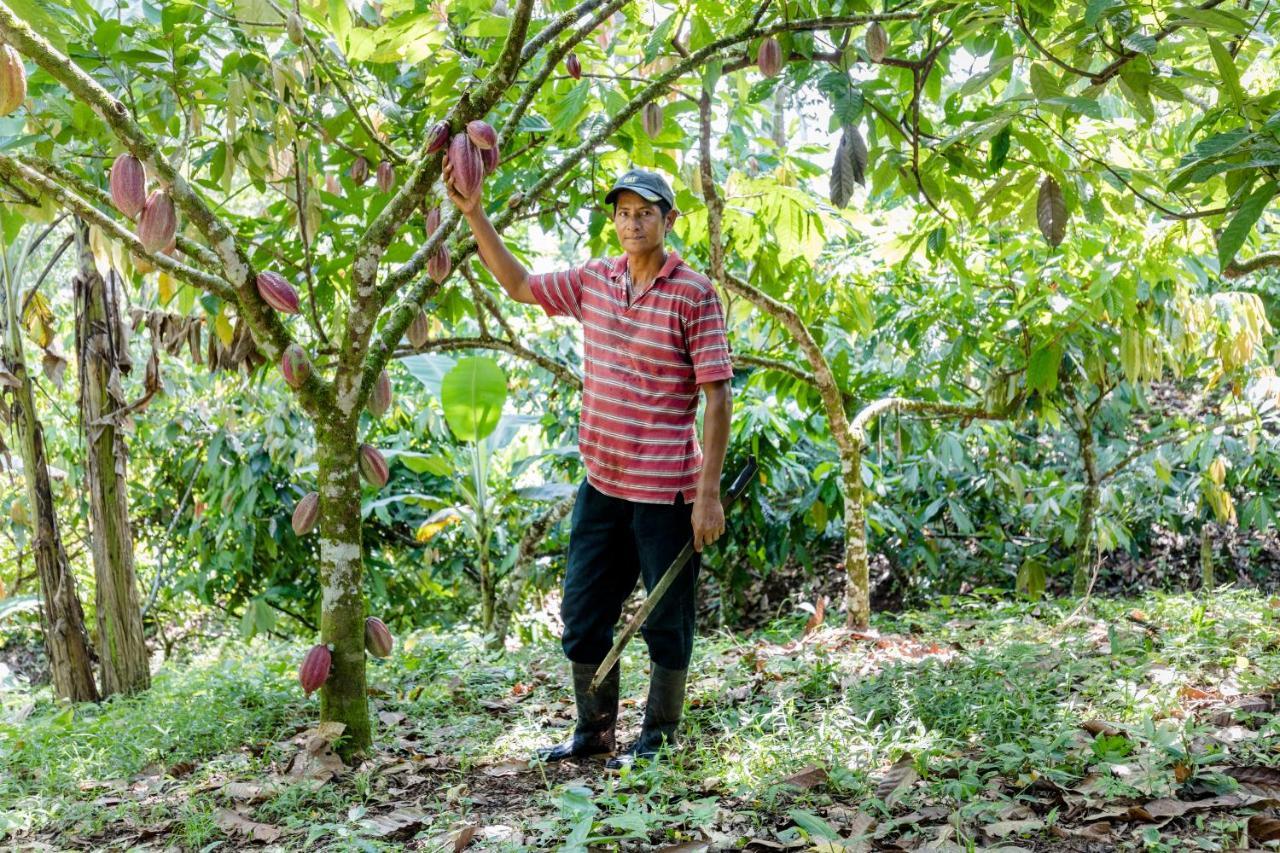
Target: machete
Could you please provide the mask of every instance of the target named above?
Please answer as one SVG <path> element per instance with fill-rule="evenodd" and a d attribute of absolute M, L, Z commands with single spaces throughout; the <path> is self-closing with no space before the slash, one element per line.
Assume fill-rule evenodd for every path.
<path fill-rule="evenodd" d="M 692 536 L 658 582 L 648 594 L 638 611 L 623 629 L 606 657 L 597 670 L 590 685 L 590 689 L 593 693 L 617 661 L 623 650 L 677 578 L 695 550 Z M 743 494 L 759 469 L 754 456 L 749 456 L 746 464 L 733 481 L 722 504 L 726 515 L 731 507 Z"/>

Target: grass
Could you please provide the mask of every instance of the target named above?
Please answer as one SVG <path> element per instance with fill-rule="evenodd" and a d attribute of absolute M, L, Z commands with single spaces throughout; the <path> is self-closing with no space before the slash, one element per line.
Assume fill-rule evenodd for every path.
<path fill-rule="evenodd" d="M 872 637 L 826 628 L 802 639 L 803 615 L 750 637 L 723 634 L 699 639 L 691 676 L 683 746 L 656 765 L 610 776 L 598 764 L 526 766 L 534 747 L 566 736 L 573 716 L 566 664 L 553 641 L 494 656 L 473 637 L 423 632 L 401 639 L 391 659 L 371 666 L 377 750 L 365 765 L 323 785 L 283 784 L 241 797 L 226 784 L 279 778 L 319 710 L 298 691 L 293 673 L 303 645 L 224 642 L 160 670 L 146 695 L 71 709 L 39 695 L 0 696 L 0 837 L 10 844 L 35 839 L 61 846 L 126 846 L 152 839 L 193 851 L 219 843 L 245 844 L 227 814 L 281 831 L 277 844 L 287 849 L 396 850 L 412 839 L 446 839 L 468 824 L 481 831 L 467 849 L 650 849 L 700 839 L 735 850 L 754 838 L 776 843 L 851 836 L 870 820 L 880 841 L 971 850 L 1003 839 L 1028 849 L 1086 850 L 1098 811 L 1111 814 L 1105 849 L 1228 849 L 1241 840 L 1252 808 L 1195 809 L 1166 822 L 1135 820 L 1127 810 L 1162 797 L 1188 802 L 1238 789 L 1229 767 L 1275 765 L 1280 736 L 1268 699 L 1280 676 L 1276 601 L 1230 590 L 1212 597 L 1153 595 L 1137 601 L 1094 601 L 1087 617 L 1068 621 L 1069 605 L 952 598 L 935 610 L 880 617 Z M 645 653 L 639 642 L 624 659 L 623 740 L 635 735 L 643 705 Z M 897 792 L 882 783 L 893 772 L 915 771 Z M 14 716 L 32 700 L 37 707 L 21 722 Z"/>

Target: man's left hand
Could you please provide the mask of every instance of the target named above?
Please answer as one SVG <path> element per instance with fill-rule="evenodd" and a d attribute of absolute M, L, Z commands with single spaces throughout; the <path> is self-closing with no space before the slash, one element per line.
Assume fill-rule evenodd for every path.
<path fill-rule="evenodd" d="M 725 518 L 722 504 L 718 498 L 704 498 L 700 496 L 695 499 L 692 512 L 692 525 L 695 551 L 701 552 L 704 546 L 713 543 L 723 534 L 725 527 Z"/>

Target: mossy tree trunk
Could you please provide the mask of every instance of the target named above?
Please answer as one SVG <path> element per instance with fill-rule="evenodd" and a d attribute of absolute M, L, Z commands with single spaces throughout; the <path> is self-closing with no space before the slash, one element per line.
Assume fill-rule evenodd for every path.
<path fill-rule="evenodd" d="M 338 747 L 344 759 L 366 752 L 371 744 L 371 727 L 367 703 L 364 635 L 365 605 L 362 583 L 362 537 L 361 492 L 355 418 L 337 416 L 317 424 L 317 448 L 319 507 L 321 606 L 321 642 L 331 647 L 333 663 L 331 672 L 320 692 L 321 721 L 344 723 L 344 736 Z"/>
<path fill-rule="evenodd" d="M 69 565 L 58 529 L 41 425 L 37 416 L 31 378 L 26 367 L 17 317 L 18 287 L 7 279 L 0 287 L 0 356 L 5 370 L 16 378 L 18 384 L 8 394 L 23 467 L 33 533 L 32 546 L 38 573 L 42 604 L 40 614 L 46 652 L 56 695 L 76 702 L 97 700 L 98 694 L 92 671 L 92 654 L 74 576 Z"/>
<path fill-rule="evenodd" d="M 1094 531 L 1101 482 L 1097 466 L 1092 414 L 1092 408 L 1085 413 L 1076 433 L 1085 476 L 1085 485 L 1077 525 L 1074 544 L 1073 594 L 1080 596 L 1085 595 L 1089 588 L 1093 550 Z"/>
<path fill-rule="evenodd" d="M 102 695 L 135 693 L 149 688 L 150 676 L 134 562 L 134 552 L 129 513 L 126 445 L 116 419 L 128 404 L 121 397 L 120 374 L 129 370 L 127 343 L 119 312 L 119 286 L 98 274 L 89 244 L 87 224 L 76 220 L 79 269 L 73 281 L 77 323 L 76 346 L 80 377 L 80 414 L 86 449 L 87 488 L 91 515 L 91 548 L 95 571 L 95 596 Z"/>

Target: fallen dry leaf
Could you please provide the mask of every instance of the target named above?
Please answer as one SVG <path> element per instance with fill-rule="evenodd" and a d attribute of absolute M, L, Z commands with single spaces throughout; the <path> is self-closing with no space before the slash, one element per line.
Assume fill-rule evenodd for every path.
<path fill-rule="evenodd" d="M 709 841 L 689 841 L 657 848 L 653 853 L 703 853 L 709 849 Z"/>
<path fill-rule="evenodd" d="M 783 784 L 791 785 L 806 790 L 824 784 L 829 776 L 824 768 L 809 765 L 799 772 L 785 779 Z"/>
<path fill-rule="evenodd" d="M 513 759 L 484 767 L 483 772 L 486 776 L 497 777 L 512 776 L 529 769 L 529 761 L 522 759 Z"/>
<path fill-rule="evenodd" d="M 414 834 L 430 816 L 427 811 L 415 807 L 405 807 L 386 814 L 365 818 L 362 822 L 374 837 L 395 840 L 406 840 Z"/>
<path fill-rule="evenodd" d="M 432 839 L 427 848 L 434 853 L 459 853 L 469 845 L 476 835 L 477 827 L 473 824 L 467 824 L 453 829 Z"/>
<path fill-rule="evenodd" d="M 1118 736 L 1124 734 L 1120 729 L 1109 723 L 1099 720 L 1087 720 L 1081 723 L 1081 727 L 1087 731 L 1096 735 L 1100 734 L 1108 736 Z"/>
<path fill-rule="evenodd" d="M 1280 770 L 1263 766 L 1228 767 L 1223 773 L 1234 778 L 1239 782 L 1240 788 L 1248 792 L 1262 796 L 1276 798 L 1280 798 Z"/>
<path fill-rule="evenodd" d="M 1233 795 L 1226 795 L 1201 800 L 1187 801 L 1170 798 L 1159 798 L 1138 806 L 1131 807 L 1128 812 L 1131 819 L 1150 822 L 1168 818 L 1179 817 L 1190 812 L 1216 808 L 1232 808 L 1245 804 L 1245 798 Z"/>
<path fill-rule="evenodd" d="M 982 831 L 992 838 L 1001 839 L 1011 835 L 1021 835 L 1032 832 L 1037 832 L 1045 827 L 1044 820 L 1037 818 L 1027 818 L 1025 819 L 997 821 L 983 826 Z"/>
<path fill-rule="evenodd" d="M 404 720 L 406 716 L 402 713 L 387 711 L 381 711 L 378 715 L 379 720 L 385 726 L 389 728 L 396 726 Z"/>
<path fill-rule="evenodd" d="M 898 798 L 904 790 L 910 787 L 919 777 L 914 765 L 914 760 L 912 754 L 906 753 L 888 770 L 877 786 L 875 796 L 888 805 Z"/>
<path fill-rule="evenodd" d="M 277 840 L 283 832 L 280 828 L 272 825 L 255 822 L 234 811 L 220 807 L 215 813 L 215 822 L 227 835 L 234 835 L 238 834 L 268 844 Z"/>
<path fill-rule="evenodd" d="M 1250 817 L 1248 823 L 1248 831 L 1250 840 L 1254 842 L 1266 842 L 1280 840 L 1280 821 L 1273 817 L 1261 814 L 1257 814 Z"/>

